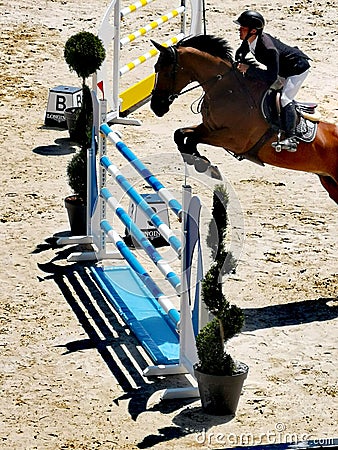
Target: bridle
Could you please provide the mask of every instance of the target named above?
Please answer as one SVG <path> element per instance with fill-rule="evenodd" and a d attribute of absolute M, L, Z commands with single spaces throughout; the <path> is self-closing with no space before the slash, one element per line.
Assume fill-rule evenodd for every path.
<path fill-rule="evenodd" d="M 189 88 L 187 88 L 178 93 L 174 93 L 174 87 L 176 83 L 176 76 L 179 70 L 183 69 L 178 63 L 178 54 L 176 46 L 169 46 L 167 50 L 170 50 L 171 56 L 171 61 L 172 69 L 170 73 L 171 87 L 170 93 L 168 95 L 168 101 L 171 103 L 180 96 L 200 87 L 202 87 L 209 83 L 218 81 L 223 80 L 224 74 L 218 74 L 200 83 Z M 156 74 L 160 70 L 156 70 L 156 66 L 155 65 Z M 152 94 L 155 93 L 153 89 Z"/>
<path fill-rule="evenodd" d="M 174 102 L 178 97 L 198 88 L 203 87 L 208 84 L 215 82 L 221 81 L 227 74 L 217 74 L 208 79 L 193 86 L 185 89 L 178 93 L 174 93 L 174 89 L 176 82 L 176 76 L 179 70 L 183 68 L 179 65 L 178 60 L 178 52 L 176 46 L 170 46 L 167 48 L 170 52 L 170 63 L 172 67 L 170 74 L 171 85 L 171 89 L 164 94 L 162 94 L 157 91 L 156 95 L 163 97 L 167 97 L 170 104 Z M 242 75 L 236 70 L 236 64 L 238 63 L 229 61 L 231 68 L 230 72 L 233 71 L 238 82 L 241 87 L 245 92 L 248 98 L 249 98 L 253 101 L 253 105 L 248 105 L 251 107 L 257 107 L 256 103 L 253 98 L 249 90 L 243 81 Z M 161 67 L 156 68 L 155 64 L 155 72 L 158 73 Z M 151 95 L 153 95 L 155 90 L 154 88 Z M 157 64 L 161 63 L 159 60 Z M 233 93 L 230 90 L 229 93 Z"/>
<path fill-rule="evenodd" d="M 162 92 L 157 91 L 156 95 L 163 97 L 167 97 L 169 102 L 171 103 L 177 98 L 175 94 L 169 93 L 167 92 L 173 92 L 176 81 L 176 75 L 180 67 L 178 63 L 178 55 L 176 50 L 173 46 L 169 46 L 167 49 L 170 53 L 170 61 L 166 64 L 169 65 L 169 63 L 172 67 L 169 77 L 170 78 L 171 86 L 170 90 L 162 91 L 166 94 L 160 93 Z M 160 54 L 160 58 L 155 65 L 155 69 L 156 79 L 155 83 L 154 88 L 151 93 L 152 96 L 155 92 L 155 90 L 157 83 L 157 75 L 160 71 L 161 67 L 161 60 L 162 54 Z"/>

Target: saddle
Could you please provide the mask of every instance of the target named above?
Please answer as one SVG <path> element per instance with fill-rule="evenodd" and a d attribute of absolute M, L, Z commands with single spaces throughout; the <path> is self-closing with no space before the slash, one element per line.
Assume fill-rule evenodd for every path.
<path fill-rule="evenodd" d="M 318 123 L 321 115 L 316 111 L 317 103 L 294 101 L 295 106 L 298 116 L 298 121 L 296 129 L 296 134 L 298 139 L 305 142 L 312 142 L 316 135 Z M 261 104 L 262 113 L 266 121 L 277 131 L 283 131 L 280 116 L 280 112 L 281 108 L 280 103 L 280 98 L 281 90 L 269 89 L 263 97 Z"/>

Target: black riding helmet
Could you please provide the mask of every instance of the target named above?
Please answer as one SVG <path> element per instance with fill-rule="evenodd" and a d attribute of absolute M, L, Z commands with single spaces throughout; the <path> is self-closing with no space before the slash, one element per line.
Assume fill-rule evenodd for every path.
<path fill-rule="evenodd" d="M 255 29 L 257 29 L 257 31 L 262 31 L 265 25 L 265 21 L 262 15 L 256 11 L 248 10 L 249 11 L 245 11 L 233 22 L 236 24 L 244 27 L 248 27 L 250 30 Z"/>

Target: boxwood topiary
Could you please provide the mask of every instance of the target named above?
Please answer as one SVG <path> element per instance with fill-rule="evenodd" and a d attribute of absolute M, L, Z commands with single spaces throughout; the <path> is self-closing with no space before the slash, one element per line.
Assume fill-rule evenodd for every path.
<path fill-rule="evenodd" d="M 71 71 L 75 71 L 80 78 L 85 82 L 85 79 L 98 70 L 102 64 L 105 58 L 105 50 L 101 40 L 96 36 L 90 32 L 82 31 L 70 37 L 65 44 L 64 53 L 64 57 Z"/>
<path fill-rule="evenodd" d="M 197 371 L 211 375 L 233 375 L 236 371 L 237 366 L 233 359 L 226 351 L 226 342 L 240 332 L 244 323 L 244 315 L 242 310 L 238 307 L 229 303 L 222 291 L 222 278 L 225 273 L 229 273 L 235 269 L 235 262 L 231 254 L 226 251 L 226 246 L 225 241 L 226 237 L 228 196 L 224 187 L 220 185 L 215 187 L 213 197 L 213 209 L 212 214 L 214 219 L 210 224 L 207 242 L 211 249 L 214 261 L 202 282 L 202 298 L 209 311 L 214 317 L 212 321 L 207 324 L 201 329 L 196 338 L 196 343 L 198 358 L 199 360 L 196 366 Z"/>
<path fill-rule="evenodd" d="M 85 203 L 86 200 L 87 174 L 87 160 L 86 153 L 91 144 L 91 136 L 93 120 L 93 111 L 91 93 L 89 88 L 86 84 L 86 78 L 96 72 L 102 64 L 105 58 L 106 53 L 102 41 L 91 32 L 83 31 L 70 37 L 67 41 L 64 48 L 64 58 L 71 71 L 75 71 L 78 77 L 82 79 L 82 103 L 80 112 L 77 121 L 74 134 L 81 147 L 80 151 L 75 154 L 67 166 L 68 181 L 71 188 Z"/>

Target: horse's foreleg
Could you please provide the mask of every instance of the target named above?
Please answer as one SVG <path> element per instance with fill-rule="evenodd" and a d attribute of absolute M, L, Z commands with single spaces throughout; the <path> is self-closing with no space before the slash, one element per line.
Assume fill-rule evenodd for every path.
<path fill-rule="evenodd" d="M 186 128 L 181 128 L 176 130 L 174 134 L 174 140 L 181 154 L 184 161 L 189 165 L 193 165 L 198 172 L 203 173 L 207 172 L 212 178 L 221 179 L 221 175 L 217 167 L 213 166 L 207 158 L 199 153 L 197 149 L 197 146 L 200 141 L 200 137 L 197 131 L 198 127 L 188 127 Z"/>
<path fill-rule="evenodd" d="M 195 128 L 193 127 L 188 127 L 184 128 L 177 129 L 174 133 L 174 140 L 180 153 L 188 155 L 196 156 L 200 156 L 199 151 L 198 153 L 197 146 L 198 142 L 194 136 Z"/>
<path fill-rule="evenodd" d="M 332 178 L 328 176 L 319 176 L 321 183 L 328 193 L 331 199 L 334 200 L 338 205 L 338 185 L 336 181 Z"/>

